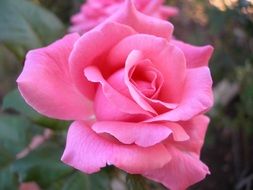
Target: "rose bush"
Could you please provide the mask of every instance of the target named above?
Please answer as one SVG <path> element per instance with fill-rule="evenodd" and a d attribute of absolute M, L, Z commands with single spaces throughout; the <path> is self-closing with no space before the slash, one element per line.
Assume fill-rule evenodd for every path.
<path fill-rule="evenodd" d="M 26 102 L 41 114 L 58 119 L 75 120 L 71 125 L 68 132 L 66 147 L 62 157 L 62 161 L 86 173 L 93 173 L 108 165 L 113 165 L 131 174 L 141 174 L 148 178 L 161 183 L 173 190 L 181 190 L 203 179 L 209 172 L 208 167 L 199 160 L 200 153 L 209 120 L 204 114 L 213 104 L 212 87 L 212 81 L 208 65 L 208 61 L 214 49 L 210 46 L 197 47 L 172 39 L 173 26 L 168 22 L 139 13 L 130 1 L 126 1 L 124 6 L 104 23 L 81 36 L 77 34 L 70 34 L 52 44 L 47 47 L 30 51 L 27 55 L 23 71 L 17 80 L 19 89 Z"/>
<path fill-rule="evenodd" d="M 88 1 L 84 3 L 81 7 L 81 11 L 71 17 L 71 21 L 72 25 L 69 30 L 72 32 L 78 32 L 82 34 L 82 33 L 86 32 L 96 26 L 118 10 L 123 4 L 125 0 L 88 0 Z M 174 16 L 178 13 L 178 9 L 174 7 L 168 6 L 163 5 L 164 1 L 165 0 L 134 0 L 135 5 L 138 10 L 145 14 L 163 19 L 167 20 L 170 17 Z"/>

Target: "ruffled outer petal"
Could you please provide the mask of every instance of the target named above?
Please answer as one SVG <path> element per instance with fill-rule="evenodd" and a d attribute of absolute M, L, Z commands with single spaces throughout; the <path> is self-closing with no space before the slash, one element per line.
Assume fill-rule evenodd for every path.
<path fill-rule="evenodd" d="M 191 185 L 205 178 L 206 174 L 210 174 L 208 167 L 203 163 L 199 159 L 199 154 L 203 144 L 204 140 L 205 134 L 209 120 L 206 116 L 200 115 L 189 121 L 180 124 L 184 126 L 184 127 L 190 137 L 189 140 L 182 142 L 177 142 L 167 141 L 166 146 L 168 150 L 172 157 L 171 161 L 164 167 L 160 169 L 155 170 L 144 173 L 144 176 L 153 180 L 161 183 L 171 190 L 184 190 Z"/>
<path fill-rule="evenodd" d="M 150 59 L 152 62 L 154 58 L 155 58 L 168 46 L 168 42 L 166 39 L 158 37 L 151 35 L 145 34 L 139 33 L 141 34 L 136 34 L 126 37 L 113 47 L 108 55 L 108 64 L 112 66 L 113 67 L 120 68 L 124 66 L 126 60 L 130 53 L 134 50 L 138 50 L 143 54 L 143 58 Z"/>
<path fill-rule="evenodd" d="M 180 102 L 178 107 L 170 111 L 160 115 L 147 120 L 147 122 L 160 121 L 185 121 L 190 119 L 197 115 L 207 111 L 213 104 L 212 84 L 212 80 L 209 68 L 207 67 L 201 67 L 197 68 L 187 69 L 187 70 L 184 89 L 182 93 L 182 98 Z"/>
<path fill-rule="evenodd" d="M 172 45 L 173 44 L 182 50 L 185 56 L 187 64 L 187 68 L 192 68 L 204 66 L 207 66 L 208 64 L 209 59 L 210 59 L 213 52 L 213 47 L 209 45 L 203 46 L 196 46 L 185 43 L 181 41 L 175 40 L 171 40 Z"/>
<path fill-rule="evenodd" d="M 177 143 L 177 146 L 181 148 L 182 150 L 185 149 L 189 151 L 194 152 L 198 157 L 200 154 L 200 152 L 203 145 L 205 136 L 210 119 L 206 116 L 205 115 L 201 115 L 196 117 L 188 121 L 182 122 L 180 122 L 180 125 L 184 127 L 184 129 L 186 132 L 190 137 L 190 139 L 188 141 L 180 142 Z"/>
<path fill-rule="evenodd" d="M 145 177 L 163 184 L 165 186 L 171 190 L 184 190 L 191 185 L 192 185 L 204 179 L 206 175 L 210 173 L 207 166 L 203 163 L 193 154 L 188 152 L 184 152 L 176 148 L 172 145 L 173 146 L 167 146 L 168 152 L 171 154 L 172 158 L 170 162 L 164 167 L 163 168 L 147 172 L 143 174 Z"/>
<path fill-rule="evenodd" d="M 84 68 L 90 65 L 101 66 L 101 69 L 107 70 L 108 68 L 109 72 L 112 69 L 105 66 L 106 62 L 104 57 L 111 48 L 121 40 L 126 37 L 136 32 L 128 26 L 113 22 L 108 22 L 101 27 L 102 28 L 97 28 L 90 31 L 86 33 L 76 42 L 72 52 L 70 56 L 70 68 L 71 74 L 78 89 L 88 98 L 93 99 L 95 94 L 95 85 L 87 80 L 83 75 Z"/>
<path fill-rule="evenodd" d="M 170 22 L 153 17 L 145 15 L 138 11 L 136 9 L 132 1 L 133 0 L 126 0 L 124 6 L 120 9 L 113 15 L 106 20 L 109 21 L 116 21 L 118 22 L 129 26 L 139 33 L 151 34 L 157 36 L 162 37 L 168 39 L 170 39 L 174 28 L 172 24 Z M 102 26 L 97 26 L 100 27 Z"/>
<path fill-rule="evenodd" d="M 121 142 L 125 144 L 132 144 L 134 143 L 142 147 L 147 147 L 152 146 L 166 139 L 172 132 L 168 127 L 162 124 L 137 123 L 125 122 L 117 122 L 106 121 L 102 122 L 96 122 L 92 127 L 93 130 L 97 133 L 107 133 L 113 136 L 119 140 Z"/>
<path fill-rule="evenodd" d="M 37 111 L 46 116 L 61 119 L 73 120 L 78 119 L 85 119 L 92 114 L 91 102 L 84 97 L 76 88 L 70 75 L 68 61 L 69 55 L 72 50 L 74 44 L 80 36 L 76 34 L 70 34 L 52 44 L 47 47 L 30 51 L 27 55 L 23 71 L 17 80 L 19 90 L 27 103 Z"/>
<path fill-rule="evenodd" d="M 118 142 L 116 142 L 98 135 L 83 122 L 79 121 L 75 121 L 70 127 L 68 132 L 67 141 L 66 147 L 62 157 L 62 161 L 67 164 L 86 173 L 93 173 L 99 171 L 101 168 L 112 164 L 119 168 L 124 170 L 130 173 L 142 173 L 156 168 L 160 168 L 170 161 L 171 157 L 163 144 L 159 144 L 149 147 L 140 147 L 136 145 L 124 145 Z"/>

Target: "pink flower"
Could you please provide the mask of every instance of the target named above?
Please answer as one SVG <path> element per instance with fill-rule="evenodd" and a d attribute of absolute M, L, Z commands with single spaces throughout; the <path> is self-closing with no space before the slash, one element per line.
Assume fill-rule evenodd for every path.
<path fill-rule="evenodd" d="M 124 0 L 87 0 L 87 2 L 82 5 L 81 8 L 80 12 L 72 16 L 71 19 L 72 26 L 69 28 L 70 32 L 78 32 L 81 34 L 88 31 L 104 21 L 105 20 L 116 11 L 124 4 Z M 145 14 L 166 20 L 171 17 L 177 15 L 178 11 L 178 9 L 174 7 L 163 5 L 164 1 L 165 0 L 134 0 L 135 5 L 138 10 Z"/>
<path fill-rule="evenodd" d="M 182 190 L 204 178 L 209 172 L 208 168 L 199 158 L 209 120 L 204 114 L 213 105 L 212 81 L 208 65 L 208 61 L 214 49 L 210 46 L 197 47 L 170 39 L 174 28 L 169 22 L 144 15 L 137 11 L 129 0 L 118 12 L 102 24 L 80 37 L 78 34 L 70 34 L 52 44 L 47 47 L 30 51 L 26 58 L 24 69 L 17 80 L 19 89 L 26 102 L 41 114 L 58 119 L 77 120 L 71 124 L 68 133 L 66 147 L 62 157 L 62 161 L 86 173 L 93 173 L 108 165 L 113 165 L 131 174 L 141 174 L 146 177 L 161 183 L 173 190 Z"/>

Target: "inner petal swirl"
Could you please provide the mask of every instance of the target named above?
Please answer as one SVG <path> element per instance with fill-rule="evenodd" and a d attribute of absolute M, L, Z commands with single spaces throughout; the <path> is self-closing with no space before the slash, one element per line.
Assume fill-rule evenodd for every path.
<path fill-rule="evenodd" d="M 161 87 L 163 83 L 163 78 L 161 74 L 157 69 L 152 66 L 152 62 L 150 60 L 146 59 L 144 60 L 142 60 L 136 63 L 136 65 L 131 68 L 129 74 L 129 80 L 140 93 L 149 98 L 154 99 L 152 98 L 157 98 L 160 91 Z"/>

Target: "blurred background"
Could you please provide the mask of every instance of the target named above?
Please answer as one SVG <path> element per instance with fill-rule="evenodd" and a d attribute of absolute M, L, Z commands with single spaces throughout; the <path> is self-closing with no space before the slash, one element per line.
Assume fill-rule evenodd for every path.
<path fill-rule="evenodd" d="M 46 118 L 36 113 L 24 103 L 17 90 L 15 81 L 21 70 L 26 52 L 30 49 L 45 46 L 66 33 L 71 15 L 79 10 L 82 0 L 0 0 L 0 104 L 1 108 L 0 115 L 0 190 L 13 190 L 17 189 L 30 190 L 35 188 L 23 183 L 30 182 L 36 182 L 36 186 L 40 186 L 40 189 L 65 190 L 79 190 L 83 189 L 92 190 L 121 190 L 125 181 L 127 181 L 127 189 L 134 190 L 148 189 L 152 190 L 165 189 L 159 185 L 144 179 L 139 176 L 129 176 L 110 167 L 97 174 L 86 176 L 61 163 L 60 159 L 65 143 L 66 130 L 69 123 Z M 210 63 L 213 78 L 216 103 L 214 107 L 209 113 L 211 120 L 201 158 L 209 166 L 211 173 L 206 179 L 190 188 L 192 190 L 253 190 L 253 184 L 253 0 L 168 0 L 168 4 L 178 7 L 180 11 L 179 15 L 170 20 L 175 26 L 175 36 L 180 40 L 197 45 L 210 44 L 216 48 Z"/>

